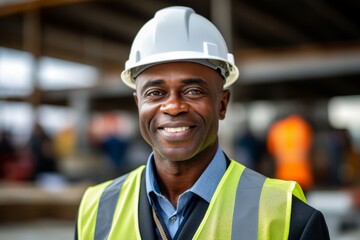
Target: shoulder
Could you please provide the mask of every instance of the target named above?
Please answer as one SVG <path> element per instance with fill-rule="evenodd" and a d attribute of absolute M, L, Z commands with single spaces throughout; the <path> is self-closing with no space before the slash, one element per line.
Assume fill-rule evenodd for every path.
<path fill-rule="evenodd" d="M 104 194 L 108 196 L 109 195 L 115 195 L 119 193 L 123 186 L 126 180 L 127 181 L 132 181 L 137 178 L 139 178 L 142 174 L 144 167 L 145 166 L 141 166 L 136 169 L 128 173 L 114 179 L 88 187 L 85 192 L 82 198 L 81 204 L 79 205 L 83 205 L 84 203 L 88 204 L 90 202 L 94 204 L 97 204 L 101 197 L 102 199 L 104 195 Z M 104 199 L 108 199 L 106 196 Z"/>
<path fill-rule="evenodd" d="M 297 198 L 294 195 L 292 201 L 292 206 L 291 219 L 290 226 L 289 239 L 300 239 L 304 240 L 309 239 L 330 239 L 329 236 L 328 230 L 323 214 L 319 211 L 310 206 Z"/>

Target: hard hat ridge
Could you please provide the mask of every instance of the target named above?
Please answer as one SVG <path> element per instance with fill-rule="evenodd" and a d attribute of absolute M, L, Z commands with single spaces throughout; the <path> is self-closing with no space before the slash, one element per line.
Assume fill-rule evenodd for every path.
<path fill-rule="evenodd" d="M 176 34 L 178 36 L 189 38 L 189 26 L 190 18 L 191 14 L 195 14 L 195 12 L 192 8 L 177 6 L 179 7 L 170 7 L 160 10 L 155 13 L 154 20 L 156 24 L 158 30 L 160 26 L 166 29 L 167 30 L 166 28 L 177 25 Z M 181 25 L 177 24 L 177 22 L 185 22 L 185 24 Z M 169 19 L 168 16 L 170 15 L 174 16 L 173 17 Z M 167 36 L 169 37 L 173 36 L 172 34 L 171 36 Z"/>
<path fill-rule="evenodd" d="M 193 9 L 186 7 L 168 7 L 156 12 L 154 18 L 150 20 L 140 29 L 133 42 L 128 60 L 125 65 L 125 70 L 121 73 L 121 78 L 125 84 L 134 89 L 135 89 L 135 78 L 144 70 L 154 65 L 167 62 L 173 62 L 182 61 L 195 62 L 219 70 L 225 81 L 224 87 L 227 87 L 237 80 L 238 74 L 238 70 L 235 64 L 233 55 L 229 53 L 224 39 L 218 29 L 207 19 L 195 13 Z"/>

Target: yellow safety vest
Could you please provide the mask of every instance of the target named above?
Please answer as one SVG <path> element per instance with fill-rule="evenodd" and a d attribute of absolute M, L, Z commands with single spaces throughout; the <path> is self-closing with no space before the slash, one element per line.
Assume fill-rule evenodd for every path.
<path fill-rule="evenodd" d="M 220 182 L 212 198 L 208 208 L 193 238 L 202 240 L 219 239 L 288 239 L 290 224 L 292 199 L 293 195 L 305 202 L 305 197 L 299 185 L 295 182 L 267 178 L 260 174 L 255 172 L 232 160 Z M 141 176 L 145 167 L 142 166 L 128 174 L 117 179 L 89 188 L 85 193 L 80 205 L 77 227 L 78 227 L 78 240 L 103 239 L 141 239 L 139 228 L 138 210 Z"/>

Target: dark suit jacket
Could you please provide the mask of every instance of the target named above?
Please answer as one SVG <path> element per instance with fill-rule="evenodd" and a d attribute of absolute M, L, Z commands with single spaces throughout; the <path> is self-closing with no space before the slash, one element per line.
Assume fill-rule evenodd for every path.
<path fill-rule="evenodd" d="M 330 239 L 328 230 L 323 214 L 295 197 L 293 197 L 293 201 L 292 208 L 290 228 L 289 238 L 294 240 L 299 239 L 303 240 L 308 239 L 314 239 L 318 240 L 325 239 Z"/>

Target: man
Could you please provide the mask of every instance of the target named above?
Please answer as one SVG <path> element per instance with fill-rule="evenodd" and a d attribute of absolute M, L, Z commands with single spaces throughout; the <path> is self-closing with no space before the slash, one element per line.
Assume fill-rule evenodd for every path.
<path fill-rule="evenodd" d="M 171 7 L 158 11 L 153 19 L 144 25 L 134 40 L 128 61 L 121 77 L 126 84 L 135 90 L 135 100 L 139 111 L 140 129 L 143 137 L 151 146 L 153 150 L 147 164 L 120 178 L 89 188 L 84 195 L 79 211 L 76 238 L 81 239 L 284 239 L 329 239 L 328 231 L 322 214 L 304 203 L 305 199 L 300 187 L 296 183 L 277 180 L 267 178 L 229 159 L 219 146 L 217 133 L 219 121 L 225 118 L 230 92 L 226 89 L 238 78 L 238 71 L 221 35 L 212 23 L 195 13 L 192 9 L 183 7 Z"/>

